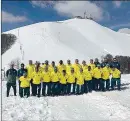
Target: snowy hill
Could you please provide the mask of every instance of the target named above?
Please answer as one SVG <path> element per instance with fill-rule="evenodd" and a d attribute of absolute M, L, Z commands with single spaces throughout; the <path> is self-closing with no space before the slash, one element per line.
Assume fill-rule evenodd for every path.
<path fill-rule="evenodd" d="M 2 54 L 2 64 L 3 66 L 7 64 L 13 59 L 18 58 L 16 57 L 22 58 L 23 56 L 24 60 L 23 58 L 24 63 L 27 63 L 29 59 L 31 59 L 35 61 L 38 60 L 42 62 L 47 59 L 51 61 L 52 60 L 57 61 L 57 62 L 61 59 L 65 60 L 70 59 L 74 61 L 75 58 L 79 58 L 81 60 L 86 59 L 84 60 L 89 60 L 90 58 L 94 58 L 99 57 L 99 58 L 107 53 L 109 53 L 113 55 L 125 55 L 130 56 L 130 47 L 129 49 L 130 41 L 130 35 L 127 35 L 113 31 L 107 28 L 102 26 L 91 20 L 85 19 L 78 19 L 74 18 L 76 19 L 65 20 L 67 21 L 51 22 L 43 22 L 30 25 L 12 30 L 6 32 L 4 33 L 9 33 L 13 34 L 17 36 L 17 42 L 13 45 L 11 49 L 7 51 L 3 56 Z M 22 50 L 20 50 L 20 49 L 20 44 L 22 48 Z"/>
<path fill-rule="evenodd" d="M 123 29 L 119 29 L 118 32 L 123 33 L 130 34 L 130 29 L 128 28 L 121 28 Z"/>

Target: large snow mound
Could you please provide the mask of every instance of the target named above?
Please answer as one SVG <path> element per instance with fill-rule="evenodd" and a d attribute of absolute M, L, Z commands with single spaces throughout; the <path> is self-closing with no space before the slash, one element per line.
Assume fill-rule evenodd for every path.
<path fill-rule="evenodd" d="M 122 85 L 121 87 L 121 91 L 116 90 L 112 91 L 102 92 L 97 92 L 93 91 L 92 93 L 76 96 L 68 96 L 48 97 L 39 97 L 41 98 L 33 97 L 25 98 L 23 99 L 18 96 L 16 97 L 13 96 L 13 90 L 11 89 L 10 97 L 6 97 L 6 81 L 2 81 L 2 120 L 18 121 L 22 120 L 27 121 L 35 120 L 39 121 L 54 120 L 106 120 L 113 121 L 118 120 L 125 121 L 129 121 L 130 117 L 130 75 L 122 75 L 122 79 L 121 81 Z"/>
<path fill-rule="evenodd" d="M 58 61 L 61 59 L 66 60 L 70 58 L 73 62 L 75 58 L 79 58 L 79 60 L 84 60 L 82 59 L 88 60 L 91 58 L 101 57 L 101 56 L 106 54 L 109 53 L 113 55 L 123 55 L 130 56 L 130 46 L 129 48 L 130 42 L 130 35 L 126 35 L 118 32 L 113 31 L 107 28 L 102 26 L 95 22 L 91 20 L 85 19 L 78 19 L 74 18 L 76 19 L 70 19 L 65 21 L 51 22 L 43 22 L 30 25 L 12 30 L 5 32 L 6 33 L 10 33 L 16 35 L 18 39 L 17 40 L 16 44 L 13 45 L 11 49 L 9 49 L 6 53 L 2 55 L 2 65 L 4 66 L 8 64 L 12 59 L 17 58 L 23 58 L 24 63 L 27 63 L 29 59 L 31 59 L 35 61 L 38 60 L 42 62 L 47 59 L 51 61 L 54 60 L 54 61 Z M 20 45 L 22 48 L 22 50 L 20 50 Z"/>

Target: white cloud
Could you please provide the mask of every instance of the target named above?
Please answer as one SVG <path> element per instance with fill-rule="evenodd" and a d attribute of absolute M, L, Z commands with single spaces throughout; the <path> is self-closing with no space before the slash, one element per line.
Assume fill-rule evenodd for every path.
<path fill-rule="evenodd" d="M 16 16 L 11 13 L 10 13 L 3 11 L 2 12 L 2 22 L 5 23 L 13 23 L 24 22 L 28 20 L 25 16 Z"/>
<path fill-rule="evenodd" d="M 118 8 L 121 6 L 122 2 L 123 1 L 113 1 L 114 6 Z"/>
<path fill-rule="evenodd" d="M 101 7 L 97 6 L 96 4 L 89 1 L 60 1 L 56 2 L 52 1 L 45 2 L 47 1 L 32 1 L 32 3 L 31 1 L 32 5 L 37 6 L 43 8 L 47 7 L 48 6 L 54 7 L 52 8 L 57 11 L 60 15 L 63 15 L 71 17 L 76 16 L 84 16 L 84 12 L 86 11 L 86 15 L 88 16 L 92 15 L 90 16 L 96 20 L 102 20 L 104 16 L 104 13 Z"/>

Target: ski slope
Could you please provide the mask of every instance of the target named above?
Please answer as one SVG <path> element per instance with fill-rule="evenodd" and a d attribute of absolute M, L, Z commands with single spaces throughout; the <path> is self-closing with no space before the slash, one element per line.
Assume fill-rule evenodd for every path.
<path fill-rule="evenodd" d="M 48 97 L 42 97 L 38 98 L 36 97 L 32 97 L 21 99 L 19 96 L 15 97 L 13 95 L 12 88 L 10 94 L 11 96 L 7 98 L 6 95 L 6 81 L 2 81 L 2 119 L 5 120 L 15 121 L 22 120 L 26 121 L 37 120 L 37 121 L 44 120 L 44 121 L 49 120 L 101 120 L 99 121 L 104 120 L 115 121 L 113 120 L 129 121 L 130 117 L 130 75 L 123 75 L 121 80 L 122 84 L 121 91 L 115 90 L 116 91 L 102 92 L 94 92 L 87 94 L 76 96 L 68 96 Z"/>
<path fill-rule="evenodd" d="M 90 58 L 94 58 L 98 57 L 99 58 L 103 55 L 109 53 L 113 55 L 123 55 L 130 56 L 130 46 L 129 48 L 130 42 L 130 35 L 128 35 L 110 30 L 110 29 L 102 26 L 95 22 L 91 20 L 85 19 L 80 19 L 74 18 L 76 19 L 71 19 L 63 21 L 53 22 L 42 22 L 26 26 L 5 32 L 6 33 L 10 33 L 16 35 L 18 39 L 11 49 L 9 49 L 6 53 L 2 55 L 2 66 L 8 65 L 12 59 L 19 58 L 25 63 L 27 63 L 30 58 L 34 61 L 38 60 L 42 62 L 46 60 L 52 61 L 53 60 L 57 62 L 61 59 L 65 61 L 70 58 L 73 62 L 75 58 L 79 58 L 77 59 L 82 60 L 84 59 L 88 61 Z M 20 47 L 21 45 L 22 49 L 20 51 Z"/>

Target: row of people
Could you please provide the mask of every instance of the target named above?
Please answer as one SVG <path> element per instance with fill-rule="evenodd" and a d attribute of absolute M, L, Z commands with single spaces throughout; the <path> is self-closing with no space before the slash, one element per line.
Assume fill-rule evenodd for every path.
<path fill-rule="evenodd" d="M 88 91 L 97 90 L 103 90 L 101 91 L 109 90 L 111 85 L 111 89 L 113 89 L 117 82 L 118 89 L 120 90 L 120 82 L 121 74 L 119 70 L 113 66 L 112 70 L 109 64 L 107 64 L 103 69 L 99 63 L 96 68 L 95 65 L 91 63 L 89 66 L 85 64 L 81 65 L 79 64 L 77 58 L 73 66 L 67 67 L 69 65 L 70 61 L 68 61 L 68 65 L 64 66 L 63 61 L 60 61 L 60 64 L 57 66 L 54 65 L 54 61 L 50 67 L 47 60 L 43 66 L 41 66 L 38 62 L 35 67 L 33 63 L 32 65 L 32 61 L 29 61 L 29 65 L 27 65 L 25 69 L 23 64 L 21 64 L 21 69 L 18 70 L 18 75 L 17 72 L 13 67 L 7 71 L 6 75 L 8 80 L 7 85 L 7 96 L 9 96 L 9 91 L 11 86 L 13 87 L 14 91 L 14 95 L 16 95 L 16 76 L 18 76 L 19 80 L 19 93 L 22 98 L 23 96 L 23 90 L 29 97 L 30 93 L 30 83 L 31 85 L 31 91 L 33 96 L 38 95 L 39 98 L 41 93 L 41 87 L 42 89 L 42 94 L 43 96 L 48 95 L 72 94 L 80 94 L 85 92 L 86 94 Z M 110 75 L 112 75 L 111 84 L 110 82 Z M 69 91 L 71 90 L 71 87 L 73 91 Z"/>

